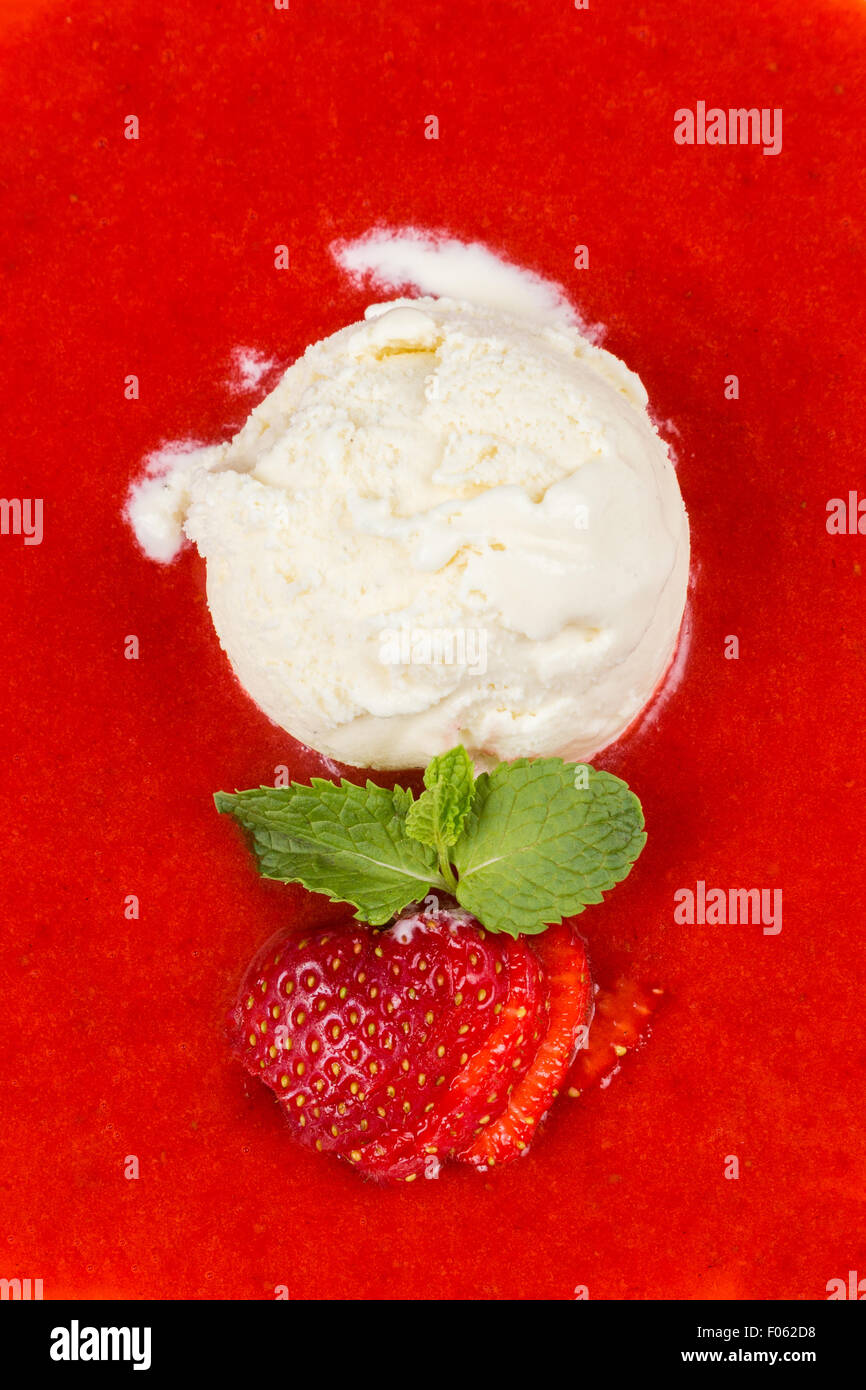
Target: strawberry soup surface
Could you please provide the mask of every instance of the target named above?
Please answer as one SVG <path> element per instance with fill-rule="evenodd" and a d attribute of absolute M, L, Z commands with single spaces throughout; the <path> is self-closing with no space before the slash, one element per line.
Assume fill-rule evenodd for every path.
<path fill-rule="evenodd" d="M 163 4 L 15 1 L 0 10 L 5 368 L 4 498 L 44 499 L 42 544 L 2 534 L 4 712 L 4 1107 L 0 1276 L 42 1278 L 46 1297 L 271 1299 L 280 1285 L 295 1299 L 567 1299 L 824 1299 L 828 1280 L 865 1268 L 861 919 L 864 898 L 862 716 L 866 695 L 864 435 L 864 201 L 860 149 L 866 111 L 866 16 L 858 3 L 732 3 L 699 12 L 682 0 L 577 10 L 564 4 L 369 6 Z M 258 876 L 234 826 L 214 813 L 213 791 L 336 773 L 270 723 L 233 680 L 207 615 L 202 561 L 188 548 L 174 565 L 157 568 L 137 550 L 121 511 L 142 459 L 172 439 L 227 440 L 304 346 L 359 318 L 370 295 L 341 274 L 328 247 L 376 226 L 422 227 L 483 244 L 554 281 L 646 384 L 655 418 L 673 448 L 692 530 L 692 591 L 676 669 L 647 715 L 596 763 L 627 780 L 644 805 L 649 843 L 626 882 L 576 920 L 600 994 L 592 1070 L 611 1083 L 560 1097 L 526 1158 L 500 1170 L 448 1164 L 436 1179 L 384 1187 L 292 1140 L 270 1094 L 233 1060 L 224 1022 L 248 963 L 275 934 L 345 921 L 345 908 Z M 674 112 L 701 103 L 783 110 L 783 148 L 676 144 Z M 676 911 L 686 889 L 703 903 L 714 888 L 783 892 L 784 913 L 744 925 Z M 647 1044 L 620 1058 L 631 1000 L 660 989 Z M 845 499 L 846 531 L 828 529 L 828 502 Z M 597 1061 L 602 1041 L 620 1070 Z"/>

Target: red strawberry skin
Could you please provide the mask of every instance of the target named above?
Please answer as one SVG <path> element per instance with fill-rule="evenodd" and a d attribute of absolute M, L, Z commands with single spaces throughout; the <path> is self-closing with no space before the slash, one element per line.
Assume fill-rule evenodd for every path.
<path fill-rule="evenodd" d="M 262 1079 L 276 1094 L 297 1139 L 317 1149 L 333 1151 L 379 1181 L 412 1180 L 424 1172 L 432 1176 L 441 1160 L 454 1155 L 500 1115 L 529 1068 L 548 1026 L 548 986 L 537 956 L 525 942 L 485 932 L 477 921 L 447 902 L 443 906 L 412 908 L 387 930 L 376 931 L 353 922 L 298 938 L 288 933 L 267 944 L 251 963 L 228 1021 L 232 1049 L 248 1071 Z"/>
<path fill-rule="evenodd" d="M 524 943 L 508 941 L 504 951 L 509 981 L 508 996 L 496 1022 L 485 1041 L 471 1056 L 462 1051 L 460 1069 L 445 1088 L 440 1103 L 421 1118 L 420 1124 L 382 1135 L 364 1151 L 364 1168 L 370 1174 L 402 1179 L 417 1169 L 418 1155 L 423 1153 L 428 1175 L 431 1159 L 437 1172 L 440 1156 L 452 1156 L 483 1133 L 507 1105 L 513 1091 L 529 1069 L 548 1026 L 548 990 L 544 974 L 534 953 Z"/>
<path fill-rule="evenodd" d="M 495 1121 L 483 1129 L 458 1157 L 483 1169 L 512 1161 L 527 1151 L 539 1124 L 556 1098 L 580 1045 L 585 1042 L 593 1007 L 592 981 L 582 943 L 571 926 L 564 923 L 550 928 L 533 940 L 534 949 L 541 961 L 549 989 L 548 1025 L 530 1065 L 513 1089 L 507 1104 Z"/>

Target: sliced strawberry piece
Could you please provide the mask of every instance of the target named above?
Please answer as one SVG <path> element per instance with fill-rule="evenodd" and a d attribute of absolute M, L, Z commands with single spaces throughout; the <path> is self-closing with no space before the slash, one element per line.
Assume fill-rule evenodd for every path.
<path fill-rule="evenodd" d="M 590 1010 L 591 986 L 583 946 L 569 927 L 555 927 L 533 939 L 492 935 L 451 902 L 407 910 L 388 930 L 375 931 L 351 921 L 302 938 L 289 934 L 271 941 L 253 960 L 228 1021 L 233 1049 L 245 1067 L 274 1090 L 296 1137 L 304 1144 L 335 1153 L 378 1181 L 412 1180 L 424 1172 L 431 1176 L 442 1160 L 458 1156 L 479 1167 L 506 1162 L 524 1152 L 561 1083 Z"/>
<path fill-rule="evenodd" d="M 477 922 L 454 907 L 439 911 L 416 910 L 382 933 L 351 923 L 300 939 L 288 934 L 269 943 L 253 960 L 228 1021 L 233 1050 L 249 1072 L 260 1077 L 278 1096 L 297 1138 L 320 1149 L 334 1149 L 353 1159 L 378 1133 L 419 1129 L 455 1076 L 496 1030 L 511 987 L 506 963 L 508 940 L 485 933 Z"/>
<path fill-rule="evenodd" d="M 554 1100 L 570 1066 L 590 1018 L 592 1006 L 592 984 L 583 945 L 570 925 L 551 926 L 532 943 L 541 962 L 549 985 L 549 1019 L 548 1028 L 526 1073 L 515 1087 L 502 1114 L 485 1128 L 457 1157 L 482 1168 L 511 1161 L 527 1150 L 538 1125 Z"/>
<path fill-rule="evenodd" d="M 504 1111 L 510 1096 L 530 1066 L 548 1026 L 548 986 L 537 956 L 522 940 L 504 939 L 504 966 L 509 982 L 508 998 L 499 1016 L 500 1020 L 481 1047 L 470 1053 L 468 1046 L 460 1058 L 465 1063 L 429 1105 L 421 1124 L 413 1128 L 403 1126 L 382 1136 L 361 1150 L 354 1160 L 368 1175 L 387 1180 L 409 1180 L 423 1171 L 438 1171 L 439 1163 L 464 1145 Z"/>
<path fill-rule="evenodd" d="M 566 1080 L 568 1095 L 574 1098 L 593 1085 L 605 1086 L 619 1069 L 623 1056 L 646 1042 L 651 1026 L 652 1016 L 662 997 L 662 990 L 642 986 L 627 978 L 619 978 L 610 989 L 600 988 L 595 997 L 595 1006 L 587 1047 L 578 1053 Z"/>
<path fill-rule="evenodd" d="M 426 1004 L 424 1046 L 412 1049 L 411 1068 L 405 1068 L 406 1057 L 400 1057 L 400 1073 L 395 1079 L 387 1065 L 382 1067 L 380 1084 L 368 1090 L 365 1111 L 355 1127 L 345 1127 L 333 1148 L 371 1174 L 378 1174 L 382 1164 L 370 1162 L 371 1141 L 387 1135 L 390 1144 L 404 1134 L 410 1147 L 419 1150 L 419 1137 L 448 1105 L 454 1076 L 495 1031 L 507 1000 L 509 987 L 505 945 L 484 931 L 474 919 L 448 908 L 432 915 L 424 910 L 404 913 L 378 940 L 389 959 L 412 941 L 414 951 L 426 954 L 437 973 L 426 972 L 423 984 L 437 986 L 425 995 L 421 986 L 408 986 L 409 998 L 403 1000 L 404 1013 Z M 443 972 L 446 978 L 441 989 L 437 982 Z M 395 991 L 390 1002 L 396 1006 L 399 996 Z"/>

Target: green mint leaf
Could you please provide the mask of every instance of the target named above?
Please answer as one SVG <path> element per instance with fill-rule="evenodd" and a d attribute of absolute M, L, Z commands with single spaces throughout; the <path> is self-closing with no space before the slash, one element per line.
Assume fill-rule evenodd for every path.
<path fill-rule="evenodd" d="M 410 809 L 405 820 L 406 833 L 411 839 L 430 846 L 435 846 L 437 842 L 436 832 L 438 817 L 438 795 L 436 790 L 430 789 L 424 791 Z"/>
<path fill-rule="evenodd" d="M 414 797 L 411 789 L 395 786 L 392 793 L 395 811 L 400 820 L 405 822 L 407 816 L 414 803 Z"/>
<path fill-rule="evenodd" d="M 512 935 L 540 933 L 546 926 L 581 911 L 589 904 L 602 902 L 602 894 L 624 878 L 646 842 L 641 804 L 623 781 L 608 773 L 556 759 L 522 760 L 500 766 L 476 779 L 472 808 L 451 857 L 459 874 L 456 895 L 462 906 L 479 918 L 488 930 Z"/>
<path fill-rule="evenodd" d="M 437 868 L 437 855 L 432 848 L 407 837 L 404 826 L 412 804 L 411 792 L 396 788 L 394 793 L 368 781 L 364 789 L 344 780 L 339 785 L 314 777 L 310 786 L 295 784 L 283 788 L 263 787 L 233 794 L 220 792 L 214 798 L 218 811 L 230 814 L 250 833 L 260 872 L 266 877 L 299 883 L 334 900 L 347 902 L 356 909 L 355 917 L 374 926 L 383 925 L 411 902 L 423 898 L 431 887 L 447 887 Z"/>
<path fill-rule="evenodd" d="M 231 814 L 250 833 L 260 872 L 266 877 L 297 882 L 334 900 L 352 904 L 357 918 L 378 927 L 432 889 L 447 890 L 491 932 L 535 934 L 594 903 L 627 874 L 646 841 L 641 804 L 623 781 L 607 773 L 555 759 L 520 760 L 500 766 L 475 780 L 470 759 L 461 745 L 434 759 L 424 774 L 425 790 L 416 802 L 410 789 L 395 787 L 391 792 L 369 781 L 365 787 L 313 778 L 312 784 L 215 794 L 217 810 Z"/>
<path fill-rule="evenodd" d="M 460 836 L 471 806 L 474 787 L 474 774 L 471 761 L 464 747 L 460 745 L 434 758 L 424 773 L 425 790 L 406 816 L 406 831 L 411 838 L 441 850 L 454 845 Z"/>

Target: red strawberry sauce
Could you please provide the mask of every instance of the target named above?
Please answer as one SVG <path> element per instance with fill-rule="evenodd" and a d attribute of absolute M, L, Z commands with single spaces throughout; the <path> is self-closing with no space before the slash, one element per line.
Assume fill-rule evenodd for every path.
<path fill-rule="evenodd" d="M 46 1296 L 270 1297 L 284 1284 L 294 1299 L 570 1298 L 584 1284 L 593 1298 L 824 1298 L 827 1280 L 865 1269 L 862 996 L 866 536 L 826 534 L 826 501 L 864 489 L 864 202 L 860 144 L 866 118 L 865 20 L 859 3 L 598 4 L 314 5 L 222 4 L 15 0 L 2 19 L 4 389 L 2 496 L 44 499 L 43 544 L 0 535 L 4 757 L 2 1016 L 6 1122 L 0 1128 L 0 1276 L 43 1278 Z M 564 282 L 588 319 L 608 326 L 607 345 L 643 375 L 659 420 L 670 421 L 695 542 L 691 647 L 678 690 L 600 763 L 627 778 L 644 803 L 650 843 L 629 880 L 579 922 L 602 985 L 624 978 L 665 989 L 649 1045 L 626 1057 L 611 1084 L 559 1102 L 527 1159 L 484 1175 L 457 1164 L 436 1180 L 386 1190 L 288 1139 L 271 1095 L 232 1062 L 222 1023 L 249 958 L 278 929 L 333 911 L 293 889 L 260 881 L 235 829 L 212 809 L 211 791 L 326 771 L 257 713 L 230 676 L 209 624 L 196 557 L 159 569 L 138 554 L 119 512 L 142 455 L 168 438 L 226 438 L 256 399 L 226 386 L 233 348 L 248 345 L 286 364 L 308 343 L 360 315 L 368 296 L 339 276 L 327 244 L 380 223 L 442 227 Z M 784 150 L 675 145 L 674 110 L 698 103 L 783 108 Z M 783 929 L 674 923 L 674 892 L 697 884 L 784 890 Z M 126 115 L 139 116 L 140 140 L 122 138 Z M 439 115 L 440 140 L 423 139 L 427 114 Z M 290 270 L 273 268 L 278 244 L 290 247 Z M 589 247 L 589 269 L 573 269 L 575 245 Z M 724 1179 L 727 1156 L 739 1157 L 740 1180 Z M 739 400 L 724 398 L 727 375 L 739 376 Z M 128 375 L 139 377 L 139 400 L 123 398 Z M 723 657 L 728 636 L 739 637 L 739 660 Z"/>

